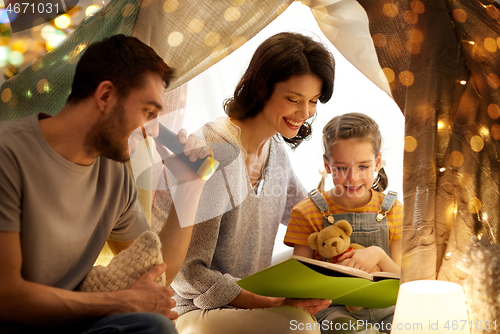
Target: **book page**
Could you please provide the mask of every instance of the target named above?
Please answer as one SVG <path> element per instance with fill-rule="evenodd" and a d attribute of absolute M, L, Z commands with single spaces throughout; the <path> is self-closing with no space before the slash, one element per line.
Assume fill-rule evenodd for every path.
<path fill-rule="evenodd" d="M 375 272 L 370 274 L 362 270 L 345 266 L 318 260 L 303 257 L 294 255 L 293 258 L 314 270 L 328 276 L 341 277 L 357 277 L 367 279 L 373 281 L 379 281 L 385 279 L 400 279 L 400 274 L 398 274 L 387 272 Z"/>
<path fill-rule="evenodd" d="M 372 278 L 373 281 L 375 282 L 386 279 L 400 279 L 400 274 L 393 273 L 389 272 L 375 272 L 371 274 Z"/>
<path fill-rule="evenodd" d="M 364 271 L 358 269 L 326 262 L 294 255 L 293 258 L 305 265 L 311 265 L 316 268 L 310 268 L 318 271 L 316 267 L 327 269 L 320 271 L 321 273 L 329 276 L 342 277 L 357 277 L 372 280 L 372 275 Z"/>

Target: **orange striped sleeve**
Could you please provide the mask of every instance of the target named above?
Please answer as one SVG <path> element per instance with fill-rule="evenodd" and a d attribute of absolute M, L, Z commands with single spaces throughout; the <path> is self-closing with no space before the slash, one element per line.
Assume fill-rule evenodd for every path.
<path fill-rule="evenodd" d="M 320 231 L 323 227 L 323 215 L 318 210 L 312 201 L 308 198 L 306 198 L 293 207 L 290 218 L 284 240 L 284 243 L 288 246 L 292 247 L 296 244 L 301 245 L 308 246 L 307 239 L 311 233 Z"/>
<path fill-rule="evenodd" d="M 387 220 L 389 228 L 389 242 L 394 240 L 398 240 L 402 238 L 402 233 L 403 211 L 403 204 L 399 201 L 397 199 L 393 207 L 387 214 Z"/>

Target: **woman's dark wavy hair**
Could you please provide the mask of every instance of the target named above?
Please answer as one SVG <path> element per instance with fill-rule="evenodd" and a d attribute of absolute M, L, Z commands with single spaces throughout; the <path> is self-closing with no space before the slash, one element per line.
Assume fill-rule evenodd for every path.
<path fill-rule="evenodd" d="M 224 102 L 224 110 L 230 117 L 240 120 L 252 117 L 261 112 L 266 102 L 271 96 L 277 83 L 283 82 L 296 75 L 314 74 L 322 80 L 322 90 L 318 101 L 325 103 L 332 97 L 335 65 L 332 54 L 324 45 L 307 36 L 295 33 L 285 32 L 270 37 L 259 46 L 255 52 L 245 73 L 235 89 L 233 97 L 228 99 Z M 283 138 L 294 150 L 304 139 L 308 139 L 311 135 L 311 125 L 308 121 L 303 124 L 295 138 Z"/>

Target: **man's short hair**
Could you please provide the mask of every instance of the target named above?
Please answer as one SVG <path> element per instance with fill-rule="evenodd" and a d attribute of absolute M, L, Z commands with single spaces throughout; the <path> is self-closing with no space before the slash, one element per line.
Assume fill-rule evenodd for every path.
<path fill-rule="evenodd" d="M 100 83 L 107 80 L 111 81 L 116 88 L 119 96 L 126 96 L 130 90 L 142 86 L 144 76 L 149 73 L 157 73 L 165 82 L 167 88 L 174 74 L 174 70 L 168 66 L 158 54 L 150 47 L 134 37 L 122 35 L 115 35 L 102 41 L 91 44 L 83 54 L 77 65 L 71 92 L 67 101 L 69 103 L 76 103 L 91 96 L 95 91 Z"/>

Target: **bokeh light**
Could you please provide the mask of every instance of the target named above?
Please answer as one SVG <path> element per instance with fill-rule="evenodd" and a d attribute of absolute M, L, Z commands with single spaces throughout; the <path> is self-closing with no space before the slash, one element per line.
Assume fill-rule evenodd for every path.
<path fill-rule="evenodd" d="M 6 13 L 5 9 L 0 9 L 0 23 L 5 24 L 10 22 L 7 12 Z M 15 16 L 15 13 L 12 14 Z"/>
<path fill-rule="evenodd" d="M 497 44 L 495 39 L 490 37 L 486 38 L 485 37 L 484 44 L 485 48 L 490 52 L 494 52 L 497 51 Z"/>
<path fill-rule="evenodd" d="M 417 14 L 421 14 L 425 13 L 425 5 L 420 1 L 416 0 L 410 2 L 410 6 L 412 10 L 413 11 Z"/>
<path fill-rule="evenodd" d="M 470 143 L 472 150 L 476 152 L 480 152 L 484 147 L 484 141 L 480 136 L 476 135 L 471 138 Z"/>
<path fill-rule="evenodd" d="M 49 83 L 47 79 L 42 79 L 38 81 L 37 85 L 37 89 L 38 93 L 42 94 L 50 91 Z"/>
<path fill-rule="evenodd" d="M 199 19 L 192 19 L 189 23 L 187 29 L 189 31 L 194 34 L 198 33 L 203 29 L 205 25 L 203 21 Z"/>
<path fill-rule="evenodd" d="M 382 33 L 377 33 L 372 36 L 373 41 L 375 46 L 378 47 L 383 47 L 387 46 L 387 37 Z"/>
<path fill-rule="evenodd" d="M 209 32 L 205 37 L 205 44 L 208 46 L 216 46 L 220 41 L 220 36 L 218 33 L 214 32 Z"/>
<path fill-rule="evenodd" d="M 178 1 L 176 0 L 166 0 L 163 6 L 164 11 L 168 13 L 172 13 L 172 12 L 176 11 L 179 5 Z"/>
<path fill-rule="evenodd" d="M 487 77 L 487 81 L 491 88 L 496 89 L 500 87 L 500 79 L 498 75 L 494 73 L 490 73 Z"/>
<path fill-rule="evenodd" d="M 12 92 L 10 88 L 7 88 L 3 90 L 1 94 L 1 98 L 3 102 L 9 102 L 12 97 Z"/>
<path fill-rule="evenodd" d="M 467 19 L 467 14 L 464 10 L 460 9 L 455 9 L 452 14 L 455 20 L 461 23 L 464 23 Z"/>
<path fill-rule="evenodd" d="M 450 155 L 450 160 L 451 164 L 455 167 L 459 167 L 463 164 L 464 160 L 464 157 L 462 153 L 458 151 L 453 151 Z"/>
<path fill-rule="evenodd" d="M 384 78 L 386 78 L 388 83 L 392 83 L 393 82 L 395 78 L 395 74 L 393 70 L 389 68 L 383 68 L 381 73 L 381 77 Z"/>
<path fill-rule="evenodd" d="M 0 46 L 0 66 L 4 66 L 7 64 L 9 57 L 10 49 L 6 46 Z"/>
<path fill-rule="evenodd" d="M 10 38 L 7 36 L 2 36 L 0 39 L 0 45 L 4 46 L 8 46 L 10 43 Z"/>
<path fill-rule="evenodd" d="M 71 23 L 71 19 L 69 15 L 65 14 L 58 16 L 54 21 L 55 26 L 59 29 L 64 29 L 68 28 Z"/>
<path fill-rule="evenodd" d="M 15 51 L 11 51 L 9 55 L 9 62 L 14 65 L 18 66 L 22 64 L 24 60 L 24 56 L 21 52 Z"/>
<path fill-rule="evenodd" d="M 25 53 L 28 49 L 27 43 L 23 40 L 17 40 L 16 43 L 15 41 L 11 47 L 12 50 L 21 53 Z"/>
<path fill-rule="evenodd" d="M 404 12 L 403 16 L 405 20 L 408 24 L 417 24 L 418 22 L 418 14 L 411 10 L 408 10 Z"/>
<path fill-rule="evenodd" d="M 420 43 L 415 40 L 408 40 L 406 43 L 406 49 L 412 54 L 417 54 L 419 53 L 421 48 Z"/>
<path fill-rule="evenodd" d="M 225 12 L 224 14 L 224 18 L 228 21 L 233 21 L 237 20 L 240 16 L 241 14 L 239 10 L 235 7 L 229 7 Z"/>
<path fill-rule="evenodd" d="M 399 75 L 399 79 L 401 83 L 405 86 L 411 86 L 414 82 L 414 76 L 412 72 L 405 70 L 406 71 L 402 71 Z"/>
<path fill-rule="evenodd" d="M 480 200 L 478 198 L 474 197 L 468 202 L 468 209 L 470 213 L 474 214 L 480 211 L 482 206 L 482 204 Z"/>
<path fill-rule="evenodd" d="M 86 8 L 85 13 L 86 16 L 91 16 L 97 13 L 101 8 L 100 6 L 95 5 L 91 5 Z"/>
<path fill-rule="evenodd" d="M 396 17 L 399 13 L 399 9 L 397 5 L 392 3 L 387 3 L 382 6 L 382 10 L 384 15 L 390 18 L 392 18 Z"/>
<path fill-rule="evenodd" d="M 483 138 L 488 139 L 490 137 L 490 133 L 489 129 L 485 126 L 481 126 L 479 130 L 479 132 Z"/>
<path fill-rule="evenodd" d="M 494 124 L 491 128 L 491 133 L 492 137 L 496 140 L 500 140 L 500 125 L 498 124 Z"/>
<path fill-rule="evenodd" d="M 174 47 L 179 45 L 182 43 L 183 39 L 183 34 L 180 32 L 176 31 L 174 32 L 173 32 L 169 35 L 167 40 L 169 45 Z"/>
<path fill-rule="evenodd" d="M 46 40 L 46 47 L 47 51 L 50 51 L 62 44 L 66 38 L 66 33 L 65 35 L 63 31 L 57 30 Z"/>
<path fill-rule="evenodd" d="M 47 40 L 51 38 L 51 37 L 57 30 L 56 28 L 50 25 L 46 25 L 42 28 L 41 33 L 41 35 L 43 39 Z"/>
<path fill-rule="evenodd" d="M 415 137 L 411 136 L 406 136 L 404 140 L 404 150 L 408 152 L 412 152 L 415 151 L 418 145 L 418 143 Z"/>
<path fill-rule="evenodd" d="M 500 117 L 500 107 L 496 104 L 493 103 L 489 104 L 487 109 L 488 113 L 488 114 L 492 119 L 496 119 Z"/>

